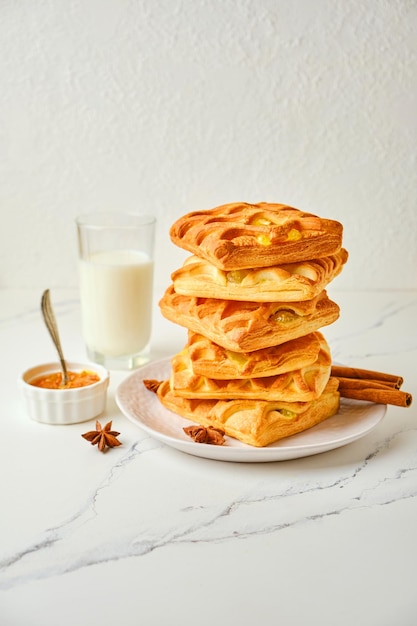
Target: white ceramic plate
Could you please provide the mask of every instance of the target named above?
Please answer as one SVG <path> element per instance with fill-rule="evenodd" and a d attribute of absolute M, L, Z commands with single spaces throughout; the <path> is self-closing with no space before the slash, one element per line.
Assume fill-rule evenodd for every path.
<path fill-rule="evenodd" d="M 386 405 L 342 399 L 339 413 L 311 429 L 284 439 L 263 448 L 253 447 L 226 436 L 226 443 L 221 446 L 196 443 L 184 433 L 183 427 L 191 424 L 191 422 L 166 409 L 159 401 L 155 393 L 148 390 L 143 383 L 144 378 L 160 380 L 170 377 L 170 357 L 161 361 L 151 363 L 134 372 L 117 387 L 116 394 L 116 402 L 125 416 L 150 435 L 168 445 L 188 454 L 216 460 L 239 462 L 264 462 L 288 460 L 313 455 L 341 447 L 364 436 L 377 426 L 386 413 Z"/>

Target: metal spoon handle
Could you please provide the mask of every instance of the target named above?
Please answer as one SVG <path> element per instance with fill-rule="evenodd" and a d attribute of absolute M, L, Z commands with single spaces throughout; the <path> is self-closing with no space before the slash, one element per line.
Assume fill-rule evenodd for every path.
<path fill-rule="evenodd" d="M 62 370 L 62 385 L 66 385 L 68 381 L 68 377 L 67 368 L 62 349 L 57 325 L 50 299 L 49 288 L 43 292 L 41 303 L 41 308 L 44 320 L 54 344 L 57 350 Z"/>

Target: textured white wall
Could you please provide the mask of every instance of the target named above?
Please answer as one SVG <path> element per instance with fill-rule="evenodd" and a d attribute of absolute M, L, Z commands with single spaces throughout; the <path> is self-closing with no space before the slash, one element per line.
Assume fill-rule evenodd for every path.
<path fill-rule="evenodd" d="M 157 285 L 164 286 L 184 255 L 169 242 L 168 227 L 180 214 L 237 200 L 283 202 L 343 222 L 350 261 L 337 281 L 338 288 L 417 288 L 417 112 L 417 2 L 413 0 L 48 0 L 0 0 L 0 206 L 2 221 L 0 236 L 0 286 L 75 286 L 77 282 L 74 217 L 82 212 L 112 209 L 152 212 L 158 217 Z"/>

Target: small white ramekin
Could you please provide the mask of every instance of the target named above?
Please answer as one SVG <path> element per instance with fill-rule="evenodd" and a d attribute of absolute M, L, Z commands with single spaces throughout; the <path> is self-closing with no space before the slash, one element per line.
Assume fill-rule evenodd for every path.
<path fill-rule="evenodd" d="M 49 424 L 71 424 L 83 422 L 101 416 L 106 408 L 107 390 L 109 383 L 109 372 L 103 367 L 97 364 L 72 362 L 67 362 L 67 370 L 78 372 L 86 370 L 95 372 L 100 377 L 99 381 L 88 386 L 70 389 L 48 389 L 35 386 L 29 383 L 38 378 L 60 370 L 60 363 L 50 363 L 37 365 L 27 370 L 20 376 L 19 381 L 28 414 L 30 418 L 36 421 Z"/>

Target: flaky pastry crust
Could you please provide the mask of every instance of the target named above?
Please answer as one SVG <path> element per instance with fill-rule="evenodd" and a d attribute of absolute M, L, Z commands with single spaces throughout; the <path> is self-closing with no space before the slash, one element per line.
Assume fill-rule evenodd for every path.
<path fill-rule="evenodd" d="M 317 360 L 321 349 L 328 349 L 328 345 L 323 335 L 318 331 L 281 344 L 250 352 L 237 352 L 226 349 L 200 334 L 189 331 L 186 348 L 194 373 L 214 379 L 225 380 L 232 378 L 249 378 L 279 375 L 314 364 Z"/>
<path fill-rule="evenodd" d="M 342 243 L 343 228 L 341 223 L 301 211 L 287 205 L 262 202 L 257 204 L 241 203 L 230 203 L 209 210 L 192 212 L 181 217 L 171 226 L 170 235 L 174 244 L 209 261 L 221 269 L 228 270 L 270 266 L 318 258 L 336 253 L 341 247 Z"/>
<path fill-rule="evenodd" d="M 348 258 L 348 252 L 343 248 L 333 255 L 312 260 L 269 267 L 226 271 L 218 268 L 204 259 L 194 256 L 187 258 L 182 267 L 173 272 L 171 276 L 175 291 L 180 294 L 184 295 L 244 301 L 267 302 L 286 302 L 310 300 L 319 294 L 341 271 Z"/>
<path fill-rule="evenodd" d="M 280 344 L 304 336 L 336 321 L 340 313 L 339 305 L 329 299 L 325 290 L 309 301 L 281 303 L 266 303 L 244 302 L 181 295 L 176 293 L 172 285 L 170 285 L 159 302 L 161 313 L 169 320 L 197 333 L 204 335 L 214 342 L 227 349 L 238 352 L 249 352 Z"/>
<path fill-rule="evenodd" d="M 226 435 L 237 439 L 251 446 L 264 447 L 281 439 L 306 430 L 314 426 L 337 413 L 340 403 L 340 398 L 337 379 L 331 377 L 322 394 L 315 400 L 308 402 L 288 402 L 257 400 L 204 400 L 183 398 L 174 394 L 171 390 L 169 380 L 164 381 L 158 386 L 157 394 L 160 401 L 166 408 L 183 417 L 204 426 L 211 426 L 222 429 Z"/>
<path fill-rule="evenodd" d="M 212 378 L 195 373 L 192 362 L 186 348 L 171 358 L 171 377 L 170 386 L 174 394 L 188 398 L 213 399 L 254 399 L 291 402 L 304 402 L 316 399 L 323 391 L 330 377 L 331 363 L 330 350 L 327 343 L 323 342 L 316 361 L 309 365 L 282 374 L 270 376 L 245 378 L 234 378 L 222 380 Z"/>

